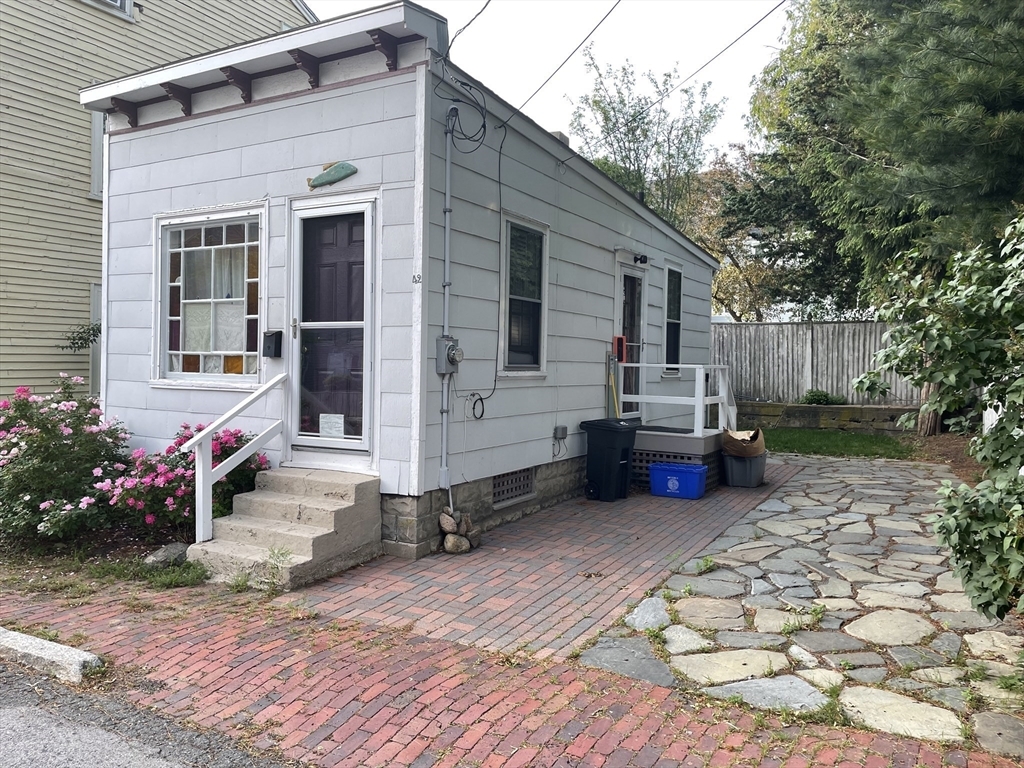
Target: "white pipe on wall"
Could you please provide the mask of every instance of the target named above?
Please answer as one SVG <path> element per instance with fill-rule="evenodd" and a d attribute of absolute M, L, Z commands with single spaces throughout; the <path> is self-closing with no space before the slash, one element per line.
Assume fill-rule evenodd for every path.
<path fill-rule="evenodd" d="M 451 250 L 451 153 L 455 120 L 458 115 L 458 106 L 450 105 L 446 117 L 445 140 L 445 159 L 444 228 L 443 307 L 443 324 L 442 335 L 449 336 L 449 321 Z M 448 463 L 448 436 L 450 416 L 450 396 L 451 374 L 442 374 L 441 405 L 442 431 L 441 436 L 441 464 L 439 472 L 439 485 L 448 491 L 449 506 L 454 509 L 451 491 L 450 474 Z"/>

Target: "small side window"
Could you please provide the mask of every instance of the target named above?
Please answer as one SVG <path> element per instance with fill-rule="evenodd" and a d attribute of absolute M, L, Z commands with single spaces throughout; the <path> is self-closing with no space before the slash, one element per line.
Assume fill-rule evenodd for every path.
<path fill-rule="evenodd" d="M 543 370 L 543 341 L 545 330 L 544 296 L 545 262 L 545 233 L 513 222 L 508 222 L 506 257 L 507 280 L 506 284 L 505 349 L 505 370 Z"/>
<path fill-rule="evenodd" d="M 682 274 L 678 269 L 666 268 L 665 308 L 665 363 L 669 365 L 678 365 L 680 361 L 681 324 Z"/>

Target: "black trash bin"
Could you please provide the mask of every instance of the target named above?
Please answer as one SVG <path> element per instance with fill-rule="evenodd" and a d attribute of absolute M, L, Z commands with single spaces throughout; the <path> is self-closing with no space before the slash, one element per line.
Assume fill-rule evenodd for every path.
<path fill-rule="evenodd" d="M 632 453 L 636 431 L 641 425 L 640 420 L 609 419 L 582 421 L 579 426 L 587 433 L 587 483 L 585 490 L 586 498 L 607 501 L 628 497 L 631 479 Z"/>

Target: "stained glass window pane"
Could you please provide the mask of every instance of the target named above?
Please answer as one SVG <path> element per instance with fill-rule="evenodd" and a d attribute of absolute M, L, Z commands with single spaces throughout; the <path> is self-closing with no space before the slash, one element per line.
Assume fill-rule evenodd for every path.
<path fill-rule="evenodd" d="M 225 242 L 228 244 L 237 244 L 244 243 L 246 237 L 245 233 L 246 229 L 245 224 L 240 223 L 236 224 L 227 225 L 226 230 L 226 237 Z"/>
<path fill-rule="evenodd" d="M 198 228 L 184 230 L 184 246 L 188 248 L 202 246 L 202 229 Z"/>
<path fill-rule="evenodd" d="M 224 373 L 235 374 L 243 374 L 243 357 L 239 355 L 237 356 L 224 356 L 223 361 L 223 369 Z"/>
<path fill-rule="evenodd" d="M 169 290 L 169 298 L 168 317 L 180 317 L 180 298 L 181 290 L 179 285 L 172 285 Z"/>
<path fill-rule="evenodd" d="M 188 373 L 198 373 L 200 370 L 200 355 L 182 355 L 182 371 Z"/>
<path fill-rule="evenodd" d="M 251 315 L 258 315 L 258 284 L 255 282 L 250 282 L 247 284 L 246 301 L 246 314 Z"/>
<path fill-rule="evenodd" d="M 215 246 L 223 243 L 223 227 L 218 225 L 205 227 L 204 236 L 204 246 Z"/>
<path fill-rule="evenodd" d="M 170 255 L 170 265 L 168 281 L 172 284 L 180 282 L 181 272 L 181 252 L 172 252 Z"/>
<path fill-rule="evenodd" d="M 247 259 L 248 263 L 247 272 L 247 278 L 252 279 L 258 278 L 259 274 L 259 249 L 255 246 L 250 246 L 248 249 L 248 254 Z"/>
<path fill-rule="evenodd" d="M 180 351 L 180 320 L 169 320 L 169 328 L 168 349 L 171 351 Z"/>

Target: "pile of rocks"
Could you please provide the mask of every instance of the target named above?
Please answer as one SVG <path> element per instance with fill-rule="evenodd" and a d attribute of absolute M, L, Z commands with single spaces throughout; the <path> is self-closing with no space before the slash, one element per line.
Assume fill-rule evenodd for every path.
<path fill-rule="evenodd" d="M 445 535 L 443 541 L 444 551 L 451 554 L 462 554 L 480 546 L 482 530 L 474 526 L 468 513 L 463 513 L 445 506 L 439 517 L 439 525 L 441 530 Z"/>

